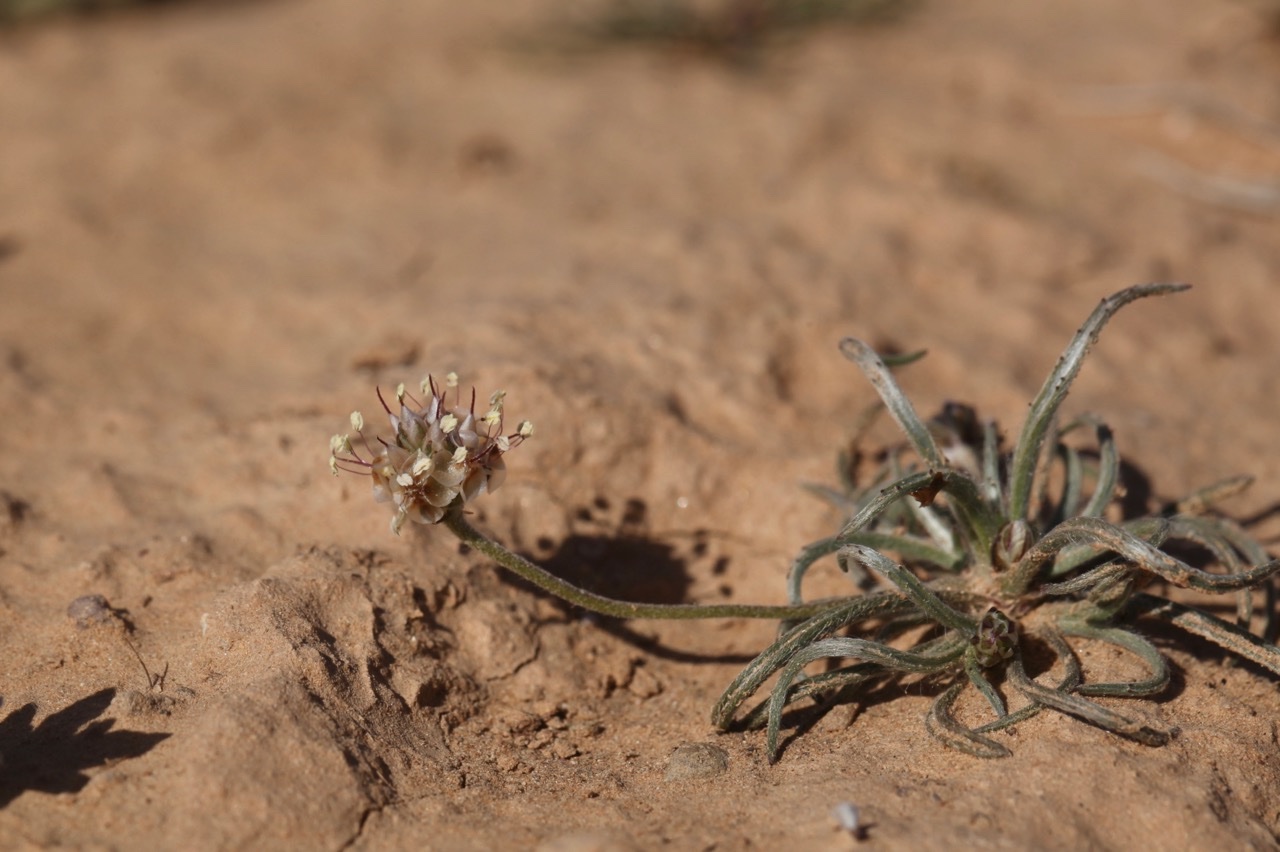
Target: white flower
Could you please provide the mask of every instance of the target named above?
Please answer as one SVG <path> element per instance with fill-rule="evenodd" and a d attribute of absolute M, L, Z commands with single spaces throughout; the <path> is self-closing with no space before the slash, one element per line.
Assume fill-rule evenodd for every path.
<path fill-rule="evenodd" d="M 370 458 L 364 458 L 355 448 L 350 435 L 334 435 L 330 441 L 330 469 L 369 474 L 373 483 L 373 494 L 376 501 L 391 503 L 395 512 L 390 527 L 397 535 L 407 520 L 425 524 L 440 522 L 449 506 L 464 504 L 499 487 L 506 476 L 505 453 L 533 434 L 530 421 L 522 421 L 514 435 L 501 434 L 505 392 L 499 391 L 489 396 L 489 410 L 479 419 L 474 412 L 475 393 L 464 406 L 456 375 L 450 372 L 442 390 L 430 376 L 420 385 L 428 399 L 422 406 L 399 384 L 395 393 L 400 411 L 394 415 L 379 394 L 394 434 L 392 439 L 371 441 L 363 434 L 364 420 L 358 411 L 351 414 L 351 426 Z M 455 397 L 450 407 L 445 400 L 452 390 Z"/>

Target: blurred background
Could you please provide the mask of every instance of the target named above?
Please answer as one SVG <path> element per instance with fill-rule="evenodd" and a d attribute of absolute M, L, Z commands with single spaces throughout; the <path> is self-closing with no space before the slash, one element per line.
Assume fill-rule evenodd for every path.
<path fill-rule="evenodd" d="M 1280 501 L 1275 433 L 1280 398 L 1280 5 L 1264 0 L 1084 0 L 1068 4 L 902 0 L 518 0 L 482 3 L 309 0 L 0 0 L 0 439 L 1 638 L 12 691 L 79 699 L 86 681 L 61 631 L 66 601 L 106 583 L 112 603 L 141 613 L 139 643 L 190 636 L 212 597 L 304 547 L 385 548 L 396 559 L 457 557 L 447 542 L 388 539 L 385 513 L 366 503 L 362 484 L 329 479 L 327 440 L 355 406 L 376 414 L 374 389 L 454 370 L 484 394 L 503 386 L 512 419 L 533 418 L 538 434 L 510 458 L 511 479 L 483 510 L 496 534 L 539 557 L 561 559 L 561 543 L 620 530 L 642 515 L 646 534 L 674 546 L 689 576 L 622 582 L 614 591 L 778 600 L 790 555 L 838 521 L 798 484 L 832 481 L 835 455 L 872 394 L 835 346 L 848 333 L 886 349 L 930 351 L 900 376 L 926 414 L 953 398 L 1013 429 L 1070 335 L 1102 296 L 1143 280 L 1189 280 L 1192 292 L 1126 309 L 1104 333 L 1065 409 L 1100 413 L 1164 499 L 1240 471 L 1260 478 L 1238 509 L 1246 517 Z M 152 543 L 151 557 L 209 545 L 191 579 L 156 590 L 156 567 L 111 573 L 100 554 Z M 672 693 L 714 693 L 728 669 L 674 669 L 699 686 Z M 660 636 L 713 651 L 728 634 L 699 639 L 665 626 Z M 764 626 L 733 635 L 742 653 L 769 639 Z M 8 819 L 59 819 L 30 809 Z"/>
<path fill-rule="evenodd" d="M 1049 9 L 889 0 L 610 0 L 476 4 L 297 1 L 179 2 L 0 0 L 0 290 L 6 302 L 0 325 L 16 387 L 41 388 L 55 411 L 78 405 L 131 412 L 141 425 L 186 410 L 234 421 L 349 396 L 356 387 L 428 371 L 538 376 L 559 394 L 587 393 L 597 405 L 680 410 L 708 435 L 749 436 L 764 399 L 780 400 L 788 429 L 839 419 L 863 389 L 833 348 L 843 334 L 935 352 L 908 377 L 935 389 L 922 408 L 953 397 L 997 407 L 990 414 L 1014 423 L 1062 344 L 1099 296 L 1145 279 L 1187 279 L 1200 287 L 1174 304 L 1143 307 L 1100 353 L 1078 388 L 1081 395 L 1112 393 L 1122 372 L 1128 411 L 1108 413 L 1131 441 L 1140 430 L 1192 480 L 1212 467 L 1221 422 L 1199 414 L 1279 395 L 1275 335 L 1280 209 L 1280 10 L 1266 2 L 1084 4 Z M 1214 369 L 1194 395 L 1170 394 L 1192 367 Z M 1244 458 L 1264 459 L 1270 433 L 1238 436 Z"/>

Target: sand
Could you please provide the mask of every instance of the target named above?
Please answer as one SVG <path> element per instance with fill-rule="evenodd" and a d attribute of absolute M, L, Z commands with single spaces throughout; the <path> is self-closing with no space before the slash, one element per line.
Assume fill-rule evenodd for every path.
<path fill-rule="evenodd" d="M 761 732 L 717 734 L 707 716 L 724 685 L 774 634 L 769 622 L 619 622 L 584 616 L 512 580 L 439 528 L 412 527 L 397 539 L 361 479 L 328 475 L 328 439 L 357 407 L 375 424 L 376 389 L 455 371 L 482 393 L 506 388 L 509 416 L 534 420 L 536 436 L 510 454 L 508 483 L 476 504 L 476 524 L 561 574 L 603 593 L 634 600 L 781 602 L 790 557 L 842 519 L 801 485 L 834 482 L 834 457 L 874 392 L 836 348 L 844 334 L 929 355 L 900 376 L 922 411 L 963 400 L 1013 431 L 1061 348 L 1101 296 L 1143 280 L 1188 280 L 1191 292 L 1128 307 L 1105 332 L 1065 408 L 1103 415 L 1158 503 L 1230 474 L 1254 473 L 1257 485 L 1225 507 L 1269 543 L 1278 537 L 1280 387 L 1280 206 L 1267 203 L 1280 171 L 1280 40 L 1264 3 L 913 4 L 892 21 L 792 34 L 759 54 L 716 56 L 696 48 L 566 44 L 563 4 L 279 2 L 179 4 L 33 21 L 0 34 L 0 847 L 117 849 L 635 849 L 1274 848 L 1280 837 L 1280 698 L 1275 680 L 1171 631 L 1156 637 L 1175 665 L 1175 684 L 1160 700 L 1117 703 L 1181 733 L 1165 748 L 1147 748 L 1050 712 L 1001 735 L 1014 756 L 986 762 L 944 749 L 923 730 L 930 694 L 892 692 L 788 734 L 780 763 L 768 765 Z M 852 802 L 869 828 L 860 841 L 838 827 L 831 809 Z M 1084 645 L 1085 666 L 1122 674 L 1130 660 Z M 846 582 L 831 565 L 814 573 L 817 588 L 840 593 Z"/>

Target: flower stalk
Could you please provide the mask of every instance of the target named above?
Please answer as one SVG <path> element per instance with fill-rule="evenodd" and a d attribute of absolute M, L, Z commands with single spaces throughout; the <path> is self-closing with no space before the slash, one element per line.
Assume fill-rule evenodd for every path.
<path fill-rule="evenodd" d="M 400 406 L 398 413 L 377 393 L 393 430 L 393 438 L 369 440 L 364 434 L 365 420 L 358 411 L 351 414 L 352 433 L 332 436 L 330 443 L 330 469 L 370 476 L 376 501 L 393 504 L 392 531 L 398 535 L 407 520 L 423 524 L 442 524 L 462 541 L 537 587 L 569 603 L 606 616 L 629 619 L 691 619 L 740 618 L 802 620 L 831 609 L 847 599 L 827 599 L 789 605 L 714 604 L 646 604 L 613 599 L 582 589 L 556 576 L 481 533 L 465 517 L 468 502 L 498 488 L 506 477 L 503 455 L 533 435 L 533 424 L 523 420 L 512 435 L 503 435 L 503 391 L 491 395 L 487 412 L 478 417 L 475 408 L 476 395 L 473 388 L 468 405 L 463 405 L 456 374 L 449 373 L 442 388 L 430 376 L 420 385 L 428 401 L 421 403 L 399 385 L 395 397 Z"/>
<path fill-rule="evenodd" d="M 546 592 L 572 604 L 603 615 L 627 619 L 691 619 L 746 618 L 783 620 L 806 619 L 844 603 L 846 598 L 820 600 L 794 605 L 711 604 L 650 604 L 624 601 L 610 598 L 582 589 L 552 574 L 478 531 L 466 518 L 460 503 L 445 512 L 442 522 L 461 541 L 489 557 L 503 567 Z"/>

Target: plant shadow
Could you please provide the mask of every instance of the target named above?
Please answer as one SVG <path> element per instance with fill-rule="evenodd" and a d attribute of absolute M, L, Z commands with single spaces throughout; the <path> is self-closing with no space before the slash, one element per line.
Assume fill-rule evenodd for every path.
<path fill-rule="evenodd" d="M 117 690 L 108 688 L 89 695 L 50 715 L 37 725 L 32 724 L 38 708 L 33 702 L 23 705 L 6 716 L 0 724 L 0 808 L 5 807 L 22 793 L 31 790 L 53 794 L 79 792 L 90 780 L 87 770 L 144 754 L 171 734 L 112 730 L 115 720 L 99 718 L 110 705 Z"/>
<path fill-rule="evenodd" d="M 537 551 L 520 554 L 553 574 L 582 588 L 614 599 L 662 604 L 688 603 L 692 583 L 689 560 L 712 560 L 709 570 L 714 577 L 724 573 L 729 563 L 728 557 L 710 554 L 710 533 L 704 530 L 675 534 L 662 541 L 649 530 L 647 505 L 637 497 L 626 500 L 617 521 L 611 520 L 615 509 L 607 498 L 598 497 L 589 505 L 574 510 L 570 534 L 558 543 L 547 539 L 537 541 Z M 740 654 L 705 654 L 672 648 L 659 640 L 630 628 L 627 621 L 594 614 L 588 616 L 604 631 L 656 657 L 683 662 L 745 663 L 754 657 Z M 506 571 L 500 573 L 502 581 L 553 603 L 567 618 L 580 616 L 582 610 L 543 591 Z M 722 583 L 718 591 L 727 596 L 732 588 Z"/>

